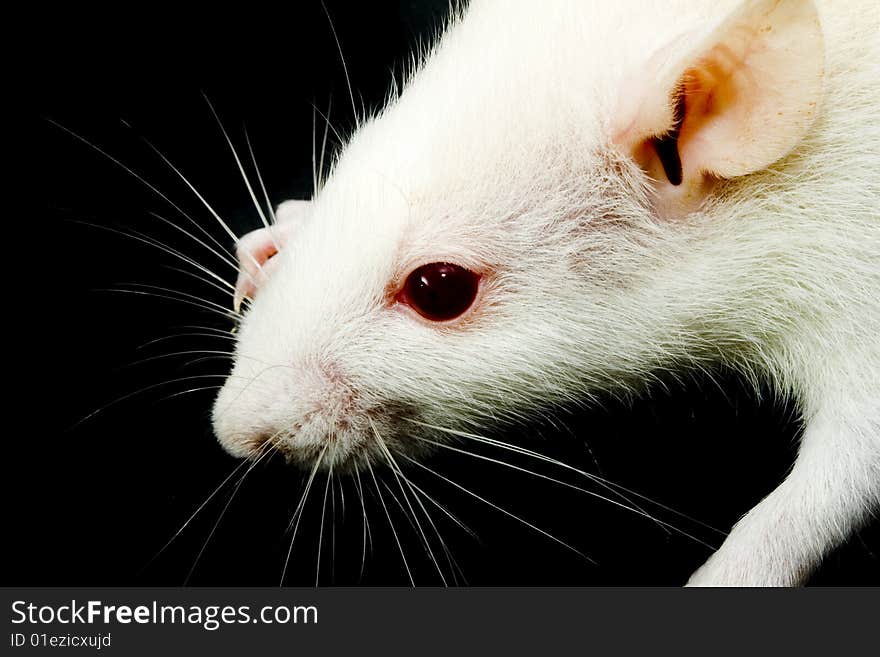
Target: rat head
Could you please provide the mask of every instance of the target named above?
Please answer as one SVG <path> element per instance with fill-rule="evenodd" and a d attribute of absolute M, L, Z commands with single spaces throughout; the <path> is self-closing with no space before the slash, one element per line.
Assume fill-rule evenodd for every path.
<path fill-rule="evenodd" d="M 710 241 L 738 205 L 735 192 L 718 199 L 719 183 L 757 172 L 789 153 L 809 127 L 822 82 L 821 36 L 811 2 L 744 2 L 719 20 L 682 5 L 682 15 L 636 15 L 613 43 L 591 39 L 618 24 L 601 3 L 564 3 L 539 9 L 535 3 L 473 3 L 466 16 L 454 24 L 399 96 L 374 118 L 362 124 L 338 158 L 326 184 L 312 201 L 283 204 L 275 226 L 251 233 L 240 241 L 238 297 L 252 297 L 238 334 L 234 368 L 215 402 L 214 426 L 221 443 L 234 455 L 253 455 L 267 440 L 298 463 L 341 468 L 378 460 L 411 458 L 439 439 L 535 415 L 639 378 L 664 358 L 688 346 L 698 299 L 691 286 L 711 286 L 713 273 L 698 281 L 675 273 L 700 239 Z"/>

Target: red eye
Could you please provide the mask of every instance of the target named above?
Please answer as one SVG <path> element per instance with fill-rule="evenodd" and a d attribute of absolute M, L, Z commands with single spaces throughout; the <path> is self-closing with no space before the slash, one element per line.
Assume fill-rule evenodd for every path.
<path fill-rule="evenodd" d="M 430 263 L 414 270 L 408 277 L 402 291 L 402 300 L 427 319 L 434 321 L 442 321 L 454 319 L 464 313 L 474 302 L 478 289 L 479 275 L 460 266 L 448 263 Z"/>

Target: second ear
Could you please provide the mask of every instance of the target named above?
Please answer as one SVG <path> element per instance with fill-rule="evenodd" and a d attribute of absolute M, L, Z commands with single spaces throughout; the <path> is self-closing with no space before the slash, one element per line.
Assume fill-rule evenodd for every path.
<path fill-rule="evenodd" d="M 745 0 L 726 19 L 706 28 L 702 38 L 678 39 L 660 50 L 629 81 L 620 102 L 619 123 L 612 136 L 618 147 L 629 153 L 655 183 L 657 213 L 669 217 L 688 213 L 699 207 L 718 179 L 742 176 L 762 170 L 787 155 L 802 139 L 814 121 L 821 94 L 824 65 L 823 38 L 813 0 Z"/>
<path fill-rule="evenodd" d="M 244 299 L 253 299 L 261 285 L 265 283 L 277 266 L 276 255 L 288 242 L 294 229 L 311 216 L 312 206 L 310 201 L 296 201 L 285 201 L 279 205 L 274 215 L 277 223 L 253 231 L 241 237 L 236 246 L 236 253 L 239 269 L 239 273 L 236 284 L 233 303 L 234 311 L 238 312 Z"/>

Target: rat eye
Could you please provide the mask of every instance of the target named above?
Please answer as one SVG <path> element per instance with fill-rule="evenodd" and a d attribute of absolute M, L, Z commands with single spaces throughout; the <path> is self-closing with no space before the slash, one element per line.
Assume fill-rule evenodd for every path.
<path fill-rule="evenodd" d="M 431 263 L 419 267 L 409 274 L 402 291 L 402 301 L 411 306 L 414 310 L 427 319 L 434 321 L 442 321 L 454 319 L 466 311 L 475 300 L 479 281 L 479 275 L 455 264 L 445 263 Z"/>

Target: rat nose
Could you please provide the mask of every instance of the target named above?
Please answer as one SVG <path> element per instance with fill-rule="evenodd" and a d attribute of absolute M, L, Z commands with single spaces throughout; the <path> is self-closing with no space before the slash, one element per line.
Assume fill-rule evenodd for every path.
<path fill-rule="evenodd" d="M 272 371 L 262 370 L 251 376 L 237 373 L 248 366 L 237 367 L 219 393 L 214 405 L 213 418 L 215 432 L 221 445 L 231 454 L 238 457 L 253 458 L 270 446 L 290 457 L 299 452 L 310 453 L 327 445 L 350 439 L 355 426 L 363 423 L 363 414 L 359 409 L 359 397 L 354 387 L 339 367 L 322 362 L 278 367 Z"/>

